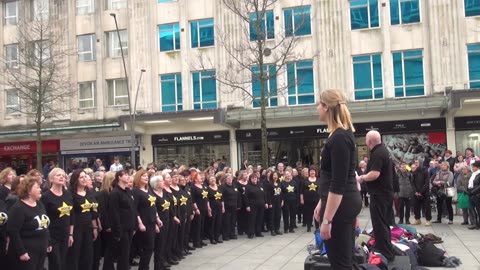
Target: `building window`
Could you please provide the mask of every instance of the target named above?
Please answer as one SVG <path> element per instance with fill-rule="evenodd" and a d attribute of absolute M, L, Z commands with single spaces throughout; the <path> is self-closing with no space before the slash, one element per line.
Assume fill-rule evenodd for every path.
<path fill-rule="evenodd" d="M 88 35 L 82 35 L 77 37 L 78 47 L 78 61 L 82 62 L 85 61 L 91 61 L 95 60 L 96 55 L 95 50 L 95 36 L 94 34 L 90 34 Z"/>
<path fill-rule="evenodd" d="M 94 1 L 92 0 L 77 0 L 76 3 L 76 14 L 79 15 L 83 15 L 90 14 L 94 12 Z"/>
<path fill-rule="evenodd" d="M 354 56 L 352 60 L 353 60 L 354 89 L 354 100 L 363 100 L 382 99 L 383 97 L 382 67 L 381 60 L 381 54 L 373 54 L 375 55 Z"/>
<path fill-rule="evenodd" d="M 310 5 L 305 7 L 300 7 L 289 9 L 284 9 L 285 30 L 285 34 L 287 37 L 292 36 L 296 36 L 311 35 L 311 26 L 310 9 Z"/>
<path fill-rule="evenodd" d="M 379 15 L 378 0 L 350 0 L 350 7 L 351 29 L 353 30 L 379 27 Z"/>
<path fill-rule="evenodd" d="M 277 84 L 276 77 L 277 73 L 275 65 L 263 65 L 264 75 L 264 85 L 266 101 L 266 106 L 271 107 L 278 106 L 277 91 Z M 253 107 L 257 108 L 261 107 L 261 87 L 260 70 L 259 66 L 253 66 L 252 69 L 252 94 L 254 99 L 253 102 Z"/>
<path fill-rule="evenodd" d="M 420 22 L 420 11 L 419 0 L 390 0 L 391 25 L 406 24 L 412 23 L 416 23 Z"/>
<path fill-rule="evenodd" d="M 468 57 L 469 79 L 470 88 L 480 88 L 480 43 L 476 43 L 478 44 L 473 44 L 467 45 Z"/>
<path fill-rule="evenodd" d="M 161 94 L 162 112 L 172 111 L 179 111 L 183 110 L 182 99 L 182 80 L 181 73 L 174 74 L 168 74 L 160 76 Z"/>
<path fill-rule="evenodd" d="M 216 86 L 215 71 L 206 71 L 202 72 L 196 72 L 192 73 L 193 87 L 194 109 L 200 109 L 217 108 L 217 99 Z"/>
<path fill-rule="evenodd" d="M 12 114 L 19 113 L 20 109 L 20 99 L 18 90 L 11 89 L 9 90 L 5 90 L 6 96 L 6 114 Z"/>
<path fill-rule="evenodd" d="M 395 97 L 402 97 L 421 96 L 425 94 L 424 86 L 423 59 L 422 50 L 416 50 L 412 51 L 393 52 L 394 75 Z"/>
<path fill-rule="evenodd" d="M 107 35 L 108 57 L 113 58 L 121 57 L 121 47 L 123 47 L 123 51 L 126 57 L 128 54 L 128 37 L 127 30 L 120 30 L 119 32 L 120 34 L 121 44 L 120 44 L 117 31 L 108 32 Z"/>
<path fill-rule="evenodd" d="M 83 82 L 79 83 L 78 88 L 79 86 L 79 108 L 84 109 L 90 108 L 94 108 L 95 106 L 95 82 L 91 81 L 93 82 Z"/>
<path fill-rule="evenodd" d="M 256 30 L 259 30 L 260 34 L 260 40 L 268 39 L 272 39 L 275 37 L 274 24 L 274 16 L 273 11 L 270 10 L 265 12 L 262 16 L 262 12 L 255 13 L 251 13 L 249 17 L 250 39 L 252 41 L 258 40 L 259 36 Z M 259 22 L 257 19 L 258 15 L 262 17 Z M 265 35 L 266 32 L 266 37 Z"/>
<path fill-rule="evenodd" d="M 19 63 L 19 55 L 18 44 L 8 44 L 10 45 L 5 45 L 5 57 L 6 67 L 9 68 L 17 68 Z"/>
<path fill-rule="evenodd" d="M 107 80 L 108 96 L 108 105 L 111 106 L 115 106 L 128 105 L 128 95 L 126 81 L 125 79 L 115 79 L 111 80 Z"/>
<path fill-rule="evenodd" d="M 214 46 L 214 19 L 207 19 L 205 20 L 193 21 L 190 23 L 191 27 L 191 48 Z"/>
<path fill-rule="evenodd" d="M 49 15 L 49 0 L 33 0 L 32 3 L 32 18 L 35 20 L 44 20 L 48 19 Z"/>
<path fill-rule="evenodd" d="M 472 16 L 480 16 L 480 0 L 464 0 L 465 10 L 465 16 L 469 17 Z"/>
<path fill-rule="evenodd" d="M 308 60 L 306 61 L 302 61 L 290 63 L 287 64 L 287 72 L 288 94 L 288 104 L 290 105 L 315 104 L 314 84 L 313 65 L 313 60 Z"/>
<path fill-rule="evenodd" d="M 159 37 L 160 51 L 168 51 L 179 50 L 180 48 L 180 30 L 179 23 L 173 23 L 175 24 L 171 24 L 161 25 L 159 27 Z"/>
<path fill-rule="evenodd" d="M 107 0 L 107 9 L 109 10 L 113 10 L 127 8 L 127 0 Z"/>
<path fill-rule="evenodd" d="M 18 21 L 18 1 L 8 1 L 4 3 L 4 21 L 5 25 L 17 25 Z"/>
<path fill-rule="evenodd" d="M 41 62 L 43 63 L 48 61 L 50 58 L 50 46 L 49 41 L 43 40 L 45 41 L 38 41 L 34 42 L 34 64 L 37 65 Z"/>

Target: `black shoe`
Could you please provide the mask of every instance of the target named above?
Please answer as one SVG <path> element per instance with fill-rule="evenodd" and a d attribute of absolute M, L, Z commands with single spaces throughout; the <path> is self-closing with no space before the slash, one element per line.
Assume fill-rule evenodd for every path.
<path fill-rule="evenodd" d="M 238 239 L 237 235 L 233 235 L 229 238 L 234 239 Z"/>
<path fill-rule="evenodd" d="M 244 235 L 244 233 L 242 232 L 238 232 L 239 237 L 240 236 Z"/>
<path fill-rule="evenodd" d="M 397 223 L 399 224 L 403 224 L 404 223 L 403 220 L 401 220 Z"/>
<path fill-rule="evenodd" d="M 184 251 L 186 255 L 191 255 L 194 253 L 190 252 L 192 251 L 186 250 Z"/>
<path fill-rule="evenodd" d="M 284 231 L 284 234 L 288 234 L 288 230 L 286 228 Z"/>
<path fill-rule="evenodd" d="M 296 229 L 298 228 L 297 225 L 294 225 L 293 228 Z"/>
<path fill-rule="evenodd" d="M 231 239 L 229 238 L 223 238 L 223 241 L 229 241 Z"/>
<path fill-rule="evenodd" d="M 255 235 L 257 236 L 255 237 L 263 237 L 265 236 L 261 233 L 259 233 Z"/>
<path fill-rule="evenodd" d="M 248 239 L 253 239 L 254 237 L 254 235 L 248 235 Z"/>
<path fill-rule="evenodd" d="M 311 226 L 307 227 L 307 232 L 311 232 L 311 227 L 309 227 Z"/>
<path fill-rule="evenodd" d="M 182 250 L 181 255 L 184 259 L 187 255 L 189 255 L 186 251 L 183 251 Z"/>
<path fill-rule="evenodd" d="M 290 233 L 295 233 L 294 229 L 290 229 L 289 232 Z"/>
<path fill-rule="evenodd" d="M 441 220 L 436 220 L 438 221 L 434 221 L 431 223 L 437 223 L 435 224 L 442 223 Z"/>
<path fill-rule="evenodd" d="M 167 263 L 171 265 L 178 265 L 179 263 L 179 262 L 171 260 L 167 260 Z"/>
<path fill-rule="evenodd" d="M 475 225 L 468 227 L 469 230 L 477 230 L 478 227 Z"/>
<path fill-rule="evenodd" d="M 187 250 L 192 251 L 196 250 L 196 248 L 191 246 L 189 246 L 188 245 Z"/>
<path fill-rule="evenodd" d="M 302 223 L 302 220 L 300 219 L 299 218 L 297 223 L 300 224 Z"/>
<path fill-rule="evenodd" d="M 302 224 L 302 227 L 306 227 L 307 225 L 306 224 Z"/>
<path fill-rule="evenodd" d="M 165 268 L 169 269 L 171 266 L 172 265 L 167 262 L 163 262 L 163 264 L 164 268 Z"/>
<path fill-rule="evenodd" d="M 182 258 L 175 255 L 173 255 L 172 258 L 173 260 L 178 262 L 182 260 Z"/>
<path fill-rule="evenodd" d="M 469 222 L 464 222 L 462 223 L 460 224 L 462 225 L 469 225 Z"/>
<path fill-rule="evenodd" d="M 408 225 L 412 224 L 410 222 L 410 221 L 407 220 L 406 223 Z"/>
<path fill-rule="evenodd" d="M 212 239 L 211 241 L 210 239 L 210 243 L 214 245 L 218 244 L 217 243 L 216 241 Z"/>
<path fill-rule="evenodd" d="M 271 236 L 276 236 L 275 230 L 274 232 L 272 229 L 271 234 Z"/>
<path fill-rule="evenodd" d="M 131 260 L 130 262 L 130 266 L 139 266 L 139 262 L 134 261 L 136 260 Z"/>
<path fill-rule="evenodd" d="M 278 230 L 276 230 L 275 233 L 277 235 L 283 235 L 283 233 L 282 233 Z"/>
<path fill-rule="evenodd" d="M 202 241 L 200 244 L 203 246 L 207 246 L 209 244 L 207 244 Z"/>
<path fill-rule="evenodd" d="M 270 230 L 268 230 L 264 228 L 263 227 L 262 232 L 268 232 Z"/>
<path fill-rule="evenodd" d="M 204 247 L 200 244 L 194 244 L 194 246 L 193 247 L 197 249 L 199 248 L 203 248 Z"/>

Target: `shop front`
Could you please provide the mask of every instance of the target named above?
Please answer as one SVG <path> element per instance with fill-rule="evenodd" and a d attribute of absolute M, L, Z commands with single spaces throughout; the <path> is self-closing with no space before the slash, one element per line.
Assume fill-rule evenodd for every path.
<path fill-rule="evenodd" d="M 472 148 L 477 156 L 480 154 L 480 116 L 468 116 L 466 117 L 458 117 L 454 118 L 455 129 L 456 147 L 457 151 L 459 151 L 463 154 L 465 154 L 465 148 Z"/>
<path fill-rule="evenodd" d="M 177 134 L 162 134 L 152 135 L 152 141 L 154 161 L 158 167 L 162 168 L 167 166 L 171 167 L 175 165 L 186 165 L 190 167 L 195 167 L 205 169 L 213 163 L 213 161 L 230 158 L 230 147 L 229 142 L 230 136 L 229 131 L 213 131 L 211 132 L 179 133 Z"/>
<path fill-rule="evenodd" d="M 35 141 L 26 141 L 24 142 L 20 142 L 0 143 L 0 168 L 11 167 L 15 169 L 17 174 L 24 174 L 35 167 L 37 160 L 36 156 L 37 146 Z M 59 140 L 44 140 L 42 143 L 42 161 L 45 163 L 50 160 L 51 160 L 58 164 L 59 156 Z"/>
<path fill-rule="evenodd" d="M 62 156 L 62 165 L 66 170 L 77 167 L 87 168 L 88 167 L 92 167 L 96 159 L 101 159 L 107 171 L 114 160 L 117 156 L 124 165 L 126 161 L 130 161 L 131 149 L 131 136 L 119 136 L 117 137 L 101 137 L 89 138 L 65 139 L 60 141 L 60 148 Z M 136 160 L 139 160 L 138 153 L 138 139 L 135 143 Z"/>

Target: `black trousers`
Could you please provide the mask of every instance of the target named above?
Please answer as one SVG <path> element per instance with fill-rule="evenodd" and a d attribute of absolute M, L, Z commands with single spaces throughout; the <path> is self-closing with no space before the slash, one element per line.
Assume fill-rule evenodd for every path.
<path fill-rule="evenodd" d="M 414 212 L 415 218 L 416 220 L 420 220 L 421 216 L 421 212 L 422 210 L 424 214 L 427 221 L 430 221 L 432 218 L 431 212 L 430 199 L 429 195 L 424 195 L 426 196 L 419 197 L 415 196 L 413 199 L 414 203 Z"/>
<path fill-rule="evenodd" d="M 359 192 L 352 192 L 350 193 L 345 193 L 332 221 L 331 234 L 331 239 L 325 241 L 326 248 L 329 260 L 331 265 L 331 269 L 340 270 L 351 270 L 353 263 L 355 219 L 360 212 L 362 207 L 362 200 Z M 323 220 L 327 199 L 322 200 L 322 207 L 320 213 L 320 220 Z"/>
<path fill-rule="evenodd" d="M 297 202 L 295 201 L 288 201 L 284 200 L 283 212 L 284 230 L 293 230 L 296 224 L 296 220 Z"/>
<path fill-rule="evenodd" d="M 154 269 L 157 270 L 161 270 L 165 269 L 163 264 L 166 262 L 166 254 L 167 238 L 169 227 L 169 221 L 167 220 L 163 220 L 163 225 L 160 229 L 159 233 L 155 235 L 154 256 Z"/>
<path fill-rule="evenodd" d="M 303 209 L 304 213 L 303 212 L 304 224 L 308 225 L 307 226 L 307 228 L 310 228 L 312 225 L 313 220 L 314 222 L 313 215 L 314 211 L 318 203 L 318 200 L 314 201 L 304 201 Z M 319 227 L 318 221 L 317 223 L 315 220 L 315 228 L 318 229 Z"/>
<path fill-rule="evenodd" d="M 363 201 L 364 201 L 364 205 L 367 207 L 369 206 L 369 202 L 368 191 L 364 191 L 362 186 L 361 196 Z"/>
<path fill-rule="evenodd" d="M 58 240 L 56 239 L 52 239 L 51 242 L 52 251 L 46 255 L 48 255 L 48 269 L 51 270 L 67 270 L 66 265 L 67 256 L 68 248 L 68 236 L 67 238 Z"/>
<path fill-rule="evenodd" d="M 277 202 L 273 202 L 272 204 L 270 220 L 271 227 L 273 231 L 279 231 L 280 229 L 280 224 L 282 212 L 281 202 L 279 201 Z"/>
<path fill-rule="evenodd" d="M 234 207 L 230 207 L 226 206 L 225 209 L 225 213 L 223 213 L 222 222 L 222 229 L 223 239 L 229 239 L 235 235 L 235 226 L 237 218 L 237 209 Z"/>
<path fill-rule="evenodd" d="M 261 234 L 262 232 L 263 221 L 265 206 L 264 204 L 260 205 L 254 205 L 250 207 L 250 211 L 248 217 L 248 235 Z"/>
<path fill-rule="evenodd" d="M 193 236 L 192 238 L 194 245 L 198 246 L 201 242 L 204 235 L 204 230 L 205 220 L 207 213 L 208 212 L 204 210 L 200 210 L 200 215 L 195 215 L 195 216 L 192 223 L 192 230 Z"/>
<path fill-rule="evenodd" d="M 306 224 L 304 220 L 303 221 L 302 223 L 302 215 L 304 219 L 304 205 L 303 205 L 299 203 L 298 204 L 297 210 L 297 214 L 298 222 L 301 223 Z"/>
<path fill-rule="evenodd" d="M 169 227 L 169 231 L 167 237 L 166 256 L 167 260 L 173 260 L 174 255 L 178 257 L 178 254 L 176 254 L 177 248 L 177 240 L 179 225 L 175 223 L 173 217 L 170 221 Z"/>
<path fill-rule="evenodd" d="M 393 260 L 395 256 L 393 247 L 391 243 L 390 224 L 389 217 L 392 212 L 393 200 L 393 195 L 387 195 L 371 194 L 370 199 L 370 211 L 374 237 L 375 237 L 375 250 L 385 256 L 389 261 Z"/>
<path fill-rule="evenodd" d="M 75 224 L 73 236 L 74 240 L 73 245 L 69 249 L 67 257 L 67 269 L 72 270 L 92 269 L 93 263 L 93 229 L 89 226 L 78 224 L 80 225 Z M 127 253 L 127 258 L 129 257 Z"/>
<path fill-rule="evenodd" d="M 399 218 L 401 222 L 406 221 L 404 222 L 409 221 L 411 208 L 410 203 L 410 198 L 401 198 L 400 196 L 399 201 Z"/>
<path fill-rule="evenodd" d="M 183 214 L 180 219 L 180 223 L 178 227 L 177 239 L 176 254 L 181 255 L 182 253 L 185 249 L 184 242 L 186 227 L 186 219 L 185 214 Z"/>
<path fill-rule="evenodd" d="M 112 240 L 112 248 L 116 254 L 114 255 L 117 259 L 117 270 L 128 270 L 130 267 L 129 262 L 130 258 L 129 253 L 130 255 L 131 244 L 132 242 L 133 232 L 130 232 L 124 231 L 120 237 L 120 241 L 116 242 L 115 240 Z"/>
<path fill-rule="evenodd" d="M 452 201 L 452 197 L 441 197 L 437 196 L 437 221 L 441 221 L 443 213 L 443 206 L 445 202 L 448 214 L 448 217 L 449 221 L 453 221 L 453 212 Z"/>
<path fill-rule="evenodd" d="M 46 256 L 46 250 L 45 248 L 45 252 L 28 252 L 28 254 L 30 258 L 30 260 L 25 262 L 21 261 L 17 255 L 13 255 L 11 254 L 9 255 L 10 261 L 10 269 L 19 270 L 43 270 Z M 3 263 L 5 262 L 2 262 L 2 270 L 3 268 Z"/>
<path fill-rule="evenodd" d="M 222 208 L 218 207 L 216 208 L 212 208 L 212 216 L 208 218 L 209 220 L 209 238 L 210 240 L 214 240 L 219 239 L 222 229 L 222 216 L 221 209 Z"/>
<path fill-rule="evenodd" d="M 139 252 L 140 258 L 138 270 L 148 270 L 150 262 L 153 252 L 154 248 L 155 232 L 155 224 L 145 224 L 146 228 L 146 232 L 137 232 L 135 236 L 136 236 L 137 240 L 137 247 Z"/>
<path fill-rule="evenodd" d="M 103 270 L 114 270 L 114 262 L 116 258 L 115 257 L 116 254 L 112 248 L 113 244 L 113 237 L 111 232 L 103 231 L 100 233 L 100 237 L 102 242 L 102 248 L 104 249 L 104 253 Z"/>
<path fill-rule="evenodd" d="M 4 264 L 4 268 L 6 269 L 10 269 L 9 265 L 9 262 L 6 251 L 6 235 L 3 233 L 5 232 L 0 232 L 0 260 L 2 267 Z"/>
<path fill-rule="evenodd" d="M 471 206 L 470 211 L 471 218 L 473 222 L 472 226 L 473 225 L 480 226 L 480 198 L 479 198 L 476 196 L 471 196 L 470 199 Z"/>
<path fill-rule="evenodd" d="M 93 270 L 97 270 L 99 269 L 101 257 L 103 256 L 103 250 L 101 237 L 101 233 L 100 232 L 95 241 L 93 241 Z"/>
<path fill-rule="evenodd" d="M 272 231 L 273 230 L 271 226 L 270 219 L 271 221 L 272 209 L 270 208 L 264 210 L 263 225 L 268 231 Z"/>
<path fill-rule="evenodd" d="M 245 207 L 242 207 L 238 212 L 237 217 L 238 225 L 237 230 L 238 228 L 238 234 L 241 235 L 245 233 L 247 233 L 248 227 L 248 214 Z"/>
<path fill-rule="evenodd" d="M 191 238 L 191 234 L 192 228 L 191 229 L 192 223 L 191 216 L 189 215 L 187 215 L 185 223 L 185 229 L 183 239 L 183 249 L 186 250 L 187 250 L 189 246 L 189 242 Z"/>

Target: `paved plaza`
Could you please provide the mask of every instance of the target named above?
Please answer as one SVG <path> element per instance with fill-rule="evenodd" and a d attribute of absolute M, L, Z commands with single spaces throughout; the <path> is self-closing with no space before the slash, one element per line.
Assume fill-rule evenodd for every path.
<path fill-rule="evenodd" d="M 264 238 L 247 239 L 246 236 L 241 236 L 238 240 L 225 242 L 223 244 L 209 245 L 205 248 L 195 251 L 178 265 L 171 268 L 172 270 L 195 269 L 232 269 L 236 270 L 259 269 L 257 270 L 278 269 L 293 270 L 303 269 L 304 265 L 304 261 L 308 253 L 306 249 L 307 245 L 314 242 L 312 233 L 307 233 L 305 228 L 299 227 L 294 234 L 289 234 L 273 237 L 266 233 Z M 435 224 L 431 227 L 419 226 L 415 226 L 420 233 L 433 233 L 443 238 L 444 243 L 438 246 L 446 250 L 449 256 L 455 256 L 461 259 L 463 265 L 455 269 L 475 270 L 480 268 L 480 231 L 469 231 L 466 226 L 461 226 L 461 216 L 456 216 L 453 225 L 441 224 Z M 370 217 L 368 208 L 364 208 L 359 217 L 362 229 L 371 227 Z M 436 269 L 445 269 L 443 268 L 433 268 Z"/>

